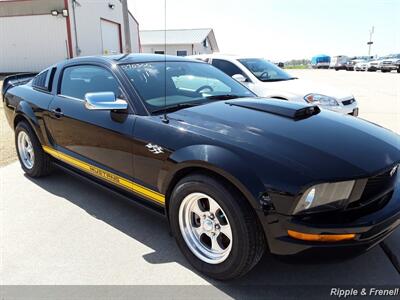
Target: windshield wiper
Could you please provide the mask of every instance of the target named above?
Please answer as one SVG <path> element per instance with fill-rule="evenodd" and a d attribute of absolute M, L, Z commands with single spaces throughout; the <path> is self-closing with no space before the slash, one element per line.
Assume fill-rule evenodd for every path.
<path fill-rule="evenodd" d="M 293 77 L 289 78 L 285 78 L 269 79 L 259 79 L 263 82 L 270 82 L 285 81 L 294 79 L 298 79 L 296 78 Z"/>
<path fill-rule="evenodd" d="M 219 95 L 213 95 L 204 97 L 207 99 L 214 100 L 228 100 L 237 98 L 241 98 L 248 97 L 243 95 L 229 94 L 221 94 Z"/>
<path fill-rule="evenodd" d="M 199 103 L 180 103 L 174 105 L 168 106 L 154 110 L 150 111 L 153 113 L 166 112 L 170 112 L 177 111 L 181 109 L 193 107 L 201 104 Z"/>

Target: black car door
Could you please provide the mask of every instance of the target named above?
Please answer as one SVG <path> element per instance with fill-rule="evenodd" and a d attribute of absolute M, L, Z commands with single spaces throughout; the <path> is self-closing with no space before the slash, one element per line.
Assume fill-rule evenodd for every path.
<path fill-rule="evenodd" d="M 49 107 L 51 117 L 49 129 L 55 147 L 59 150 L 80 160 L 96 164 L 101 168 L 117 174 L 132 176 L 133 172 L 133 143 L 131 138 L 135 119 L 135 115 L 129 112 L 132 108 L 128 107 L 128 111 L 90 110 L 85 107 L 85 94 L 97 92 L 114 92 L 117 98 L 124 98 L 125 94 L 117 78 L 110 70 L 98 65 L 74 65 L 65 68 L 60 75 L 61 79 L 55 96 Z"/>

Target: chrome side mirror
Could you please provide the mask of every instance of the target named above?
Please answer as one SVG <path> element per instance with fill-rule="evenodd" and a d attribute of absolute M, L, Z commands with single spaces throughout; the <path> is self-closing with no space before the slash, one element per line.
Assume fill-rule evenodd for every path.
<path fill-rule="evenodd" d="M 89 93 L 85 94 L 85 107 L 89 110 L 126 110 L 128 107 L 128 103 L 124 100 L 120 99 L 116 99 L 115 94 L 112 92 L 98 92 L 96 93 Z"/>
<path fill-rule="evenodd" d="M 247 82 L 247 78 L 245 77 L 241 74 L 236 74 L 232 76 L 232 78 L 241 83 Z"/>

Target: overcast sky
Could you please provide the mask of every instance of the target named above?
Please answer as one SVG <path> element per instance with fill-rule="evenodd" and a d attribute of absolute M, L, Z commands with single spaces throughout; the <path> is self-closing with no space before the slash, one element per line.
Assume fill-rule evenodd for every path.
<path fill-rule="evenodd" d="M 129 8 L 140 24 L 140 29 L 164 29 L 166 20 L 166 29 L 197 28 L 213 28 L 215 32 L 220 51 L 224 53 L 261 56 L 273 60 L 285 60 L 299 58 L 309 58 L 314 55 L 322 53 L 330 55 L 368 55 L 366 42 L 369 38 L 369 30 L 374 24 L 375 30 L 373 37 L 374 44 L 372 50 L 372 54 L 384 55 L 392 53 L 400 53 L 400 0 L 247 0 L 243 1 L 235 0 L 128 0 Z"/>

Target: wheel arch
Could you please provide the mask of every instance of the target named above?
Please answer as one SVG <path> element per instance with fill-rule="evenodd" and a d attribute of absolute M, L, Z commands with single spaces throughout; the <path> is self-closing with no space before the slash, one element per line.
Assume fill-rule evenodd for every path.
<path fill-rule="evenodd" d="M 35 133 L 41 144 L 43 144 L 44 139 L 42 134 L 41 133 L 39 121 L 30 105 L 25 101 L 21 101 L 16 108 L 13 120 L 13 129 L 15 130 L 16 127 L 19 122 L 24 121 L 28 123 Z"/>
<path fill-rule="evenodd" d="M 204 173 L 220 179 L 238 191 L 249 203 L 255 209 L 261 209 L 260 197 L 264 191 L 264 187 L 261 181 L 241 159 L 232 152 L 221 147 L 208 145 L 196 145 L 181 149 L 172 154 L 169 161 L 173 165 L 163 169 L 166 170 L 165 175 L 160 181 L 159 185 L 162 192 L 165 196 L 166 201 L 165 206 L 167 217 L 168 215 L 168 208 L 170 197 L 174 188 L 179 181 L 186 176 L 192 173 Z"/>

